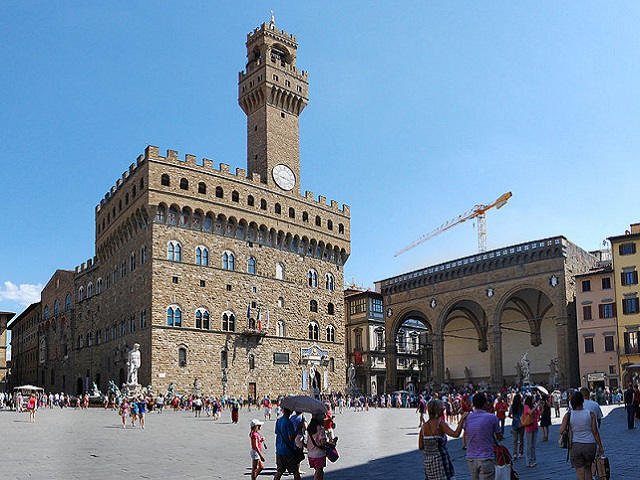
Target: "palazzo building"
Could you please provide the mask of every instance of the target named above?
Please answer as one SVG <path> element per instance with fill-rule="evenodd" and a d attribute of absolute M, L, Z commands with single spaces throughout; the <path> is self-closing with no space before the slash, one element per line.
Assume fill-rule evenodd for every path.
<path fill-rule="evenodd" d="M 127 353 L 135 343 L 140 344 L 142 363 L 138 374 L 140 383 L 163 393 L 172 382 L 177 392 L 190 394 L 197 380 L 204 393 L 227 394 L 251 398 L 288 393 L 309 394 L 345 390 L 343 286 L 343 267 L 350 254 L 350 208 L 307 191 L 301 195 L 298 117 L 308 103 L 308 73 L 296 67 L 297 37 L 277 28 L 272 20 L 249 33 L 246 40 L 247 64 L 238 77 L 238 103 L 247 116 L 247 169 L 232 169 L 224 163 L 215 168 L 210 160 L 187 155 L 182 158 L 173 150 L 162 156 L 156 146 L 148 146 L 103 198 L 95 210 L 95 257 L 77 267 L 73 276 L 72 320 L 63 337 L 48 337 L 43 348 L 57 355 L 48 355 L 44 387 L 48 390 L 86 391 L 94 382 L 104 392 L 110 379 L 121 385 L 125 379 Z"/>
<path fill-rule="evenodd" d="M 0 391 L 4 392 L 7 388 L 8 367 L 6 357 L 7 333 L 7 325 L 10 320 L 15 314 L 12 312 L 0 312 Z"/>
<path fill-rule="evenodd" d="M 33 385 L 37 385 L 39 380 L 38 373 L 38 330 L 40 322 L 41 312 L 40 301 L 29 306 L 9 323 L 8 328 L 11 332 L 11 370 L 8 380 L 8 386 L 10 390 L 17 386 L 28 384 Z"/>
<path fill-rule="evenodd" d="M 640 293 L 639 285 L 640 255 L 640 223 L 635 223 L 622 235 L 609 237 L 613 256 L 613 275 L 615 286 L 615 301 L 610 307 L 617 318 L 618 334 L 618 342 L 620 346 L 619 361 L 619 371 L 623 385 L 627 386 L 629 381 L 633 380 L 637 382 L 640 378 Z"/>
<path fill-rule="evenodd" d="M 376 282 L 376 291 L 381 293 L 384 301 L 386 334 L 385 352 L 387 369 L 386 391 L 401 389 L 407 386 L 407 377 L 398 370 L 396 359 L 399 354 L 396 338 L 397 334 L 408 320 L 422 324 L 428 333 L 420 364 L 422 370 L 420 390 L 430 383 L 487 385 L 496 388 L 518 382 L 517 362 L 526 354 L 529 361 L 532 381 L 565 387 L 578 385 L 579 379 L 574 275 L 586 272 L 597 264 L 597 258 L 561 236 L 509 246 L 434 265 Z"/>

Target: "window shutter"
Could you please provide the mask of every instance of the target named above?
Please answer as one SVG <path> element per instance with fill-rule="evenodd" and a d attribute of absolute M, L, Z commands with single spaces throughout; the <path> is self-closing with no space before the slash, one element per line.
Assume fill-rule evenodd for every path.
<path fill-rule="evenodd" d="M 636 252 L 636 246 L 635 242 L 630 245 L 632 245 L 631 250 L 632 254 L 635 254 Z"/>
<path fill-rule="evenodd" d="M 627 302 L 628 301 L 624 300 L 622 301 L 623 313 L 623 314 L 627 314 L 628 313 Z"/>
<path fill-rule="evenodd" d="M 638 283 L 638 271 L 634 271 L 633 274 L 633 283 L 636 284 Z"/>
<path fill-rule="evenodd" d="M 604 318 L 604 308 L 603 304 L 599 304 L 598 306 L 599 310 L 599 317 L 600 319 Z"/>
<path fill-rule="evenodd" d="M 616 303 L 611 304 L 612 306 L 612 313 L 613 317 L 616 317 L 617 315 L 617 311 L 616 313 L 617 307 Z"/>
<path fill-rule="evenodd" d="M 622 255 L 623 255 L 623 244 L 620 244 L 619 247 L 619 254 Z"/>
<path fill-rule="evenodd" d="M 624 272 L 621 272 L 621 285 L 625 286 L 626 285 L 625 280 L 625 276 Z"/>

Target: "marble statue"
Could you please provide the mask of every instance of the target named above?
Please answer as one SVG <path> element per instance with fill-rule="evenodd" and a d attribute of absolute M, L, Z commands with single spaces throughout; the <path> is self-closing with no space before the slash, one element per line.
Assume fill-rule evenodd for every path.
<path fill-rule="evenodd" d="M 347 386 L 348 393 L 352 394 L 355 393 L 356 389 L 356 371 L 354 366 L 352 362 L 348 368 L 348 388 Z"/>
<path fill-rule="evenodd" d="M 98 388 L 96 383 L 94 381 L 92 387 L 90 394 L 90 397 L 98 397 L 102 396 L 102 394 Z"/>
<path fill-rule="evenodd" d="M 549 385 L 553 387 L 555 387 L 558 383 L 558 358 L 556 357 L 557 358 L 552 358 L 549 365 L 550 370 L 549 381 Z"/>
<path fill-rule="evenodd" d="M 470 383 L 471 381 L 471 373 L 470 369 L 466 366 L 465 365 L 464 372 L 465 383 Z"/>
<path fill-rule="evenodd" d="M 528 358 L 528 351 L 522 357 L 519 362 L 520 370 L 520 374 L 521 378 L 519 383 L 521 383 L 524 385 L 531 385 L 530 370 L 530 361 Z"/>
<path fill-rule="evenodd" d="M 138 385 L 138 371 L 140 367 L 141 363 L 141 356 L 139 348 L 141 346 L 137 343 L 134 343 L 133 348 L 128 353 L 128 358 L 127 362 L 128 370 L 128 385 Z"/>
<path fill-rule="evenodd" d="M 199 381 L 197 377 L 195 377 L 193 384 L 193 395 L 198 396 L 200 396 L 201 390 L 201 386 Z"/>

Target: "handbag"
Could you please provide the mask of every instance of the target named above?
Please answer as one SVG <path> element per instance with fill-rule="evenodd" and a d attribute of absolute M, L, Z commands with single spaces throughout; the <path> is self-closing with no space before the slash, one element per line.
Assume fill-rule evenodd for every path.
<path fill-rule="evenodd" d="M 337 461 L 339 457 L 337 450 L 335 445 L 329 442 L 325 442 L 324 447 L 319 447 L 314 440 L 312 434 L 308 437 L 316 448 L 324 448 L 327 459 L 333 463 Z"/>
<path fill-rule="evenodd" d="M 610 480 L 610 466 L 609 461 L 607 457 L 603 455 L 596 458 L 596 468 L 599 480 Z"/>
<path fill-rule="evenodd" d="M 520 427 L 525 427 L 529 426 L 533 424 L 533 416 L 529 413 L 522 415 L 520 421 Z"/>
<path fill-rule="evenodd" d="M 567 423 L 567 427 L 564 432 L 559 438 L 558 441 L 560 448 L 567 449 L 571 449 L 572 439 L 571 425 L 570 423 L 571 413 L 569 410 L 568 415 Z"/>

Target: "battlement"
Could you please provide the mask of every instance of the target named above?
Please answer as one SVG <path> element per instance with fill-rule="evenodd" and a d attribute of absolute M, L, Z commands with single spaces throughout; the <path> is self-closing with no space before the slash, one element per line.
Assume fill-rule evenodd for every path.
<path fill-rule="evenodd" d="M 293 65 L 286 63 L 281 63 L 276 67 L 279 69 L 287 72 L 296 77 L 300 80 L 308 83 L 308 71 L 302 70 Z M 266 63 L 268 66 L 269 62 L 273 63 L 278 63 L 274 60 L 270 60 L 266 61 L 259 59 L 248 64 L 244 71 L 239 71 L 239 83 L 246 77 L 263 66 Z"/>
<path fill-rule="evenodd" d="M 268 35 L 278 40 L 283 41 L 293 47 L 297 47 L 296 35 L 290 34 L 284 30 L 280 30 L 271 22 L 267 23 L 265 22 L 247 34 L 247 44 L 251 42 L 256 35 L 256 34 L 263 33 Z"/>
<path fill-rule="evenodd" d="M 140 154 L 137 158 L 135 163 L 130 164 L 128 170 L 124 171 L 121 178 L 117 179 L 116 182 L 105 195 L 103 199 L 101 199 L 100 204 L 95 207 L 95 214 L 99 213 L 102 208 L 106 205 L 120 188 L 125 184 L 129 177 L 133 176 L 137 169 L 143 164 L 146 159 L 146 157 Z"/>
<path fill-rule="evenodd" d="M 174 150 L 167 150 L 166 155 L 162 157 L 159 153 L 159 147 L 148 145 L 145 150 L 143 161 L 155 161 L 173 164 L 177 166 L 190 168 L 201 171 L 206 174 L 213 174 L 232 181 L 239 181 L 254 185 L 263 189 L 267 186 L 262 182 L 259 173 L 253 173 L 249 178 L 245 169 L 237 168 L 232 173 L 229 165 L 221 162 L 217 170 L 213 165 L 213 160 L 202 158 L 202 164 L 198 164 L 196 156 L 188 154 L 185 155 L 183 159 L 179 158 L 178 152 Z M 325 196 L 319 196 L 316 200 L 312 192 L 306 191 L 304 196 L 300 195 L 297 198 L 302 200 L 311 205 L 329 209 L 336 213 L 346 216 L 350 216 L 350 207 L 344 204 L 340 207 L 337 201 L 332 200 L 328 204 Z"/>
<path fill-rule="evenodd" d="M 81 264 L 81 265 L 75 267 L 75 274 L 79 274 L 89 270 L 97 266 L 97 257 L 94 256 Z"/>

